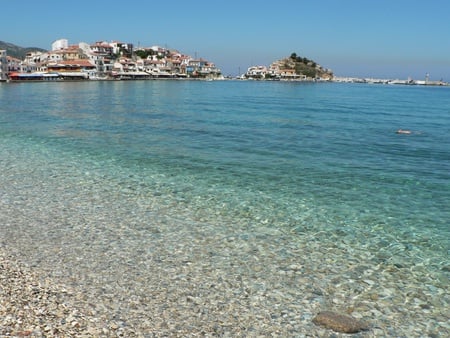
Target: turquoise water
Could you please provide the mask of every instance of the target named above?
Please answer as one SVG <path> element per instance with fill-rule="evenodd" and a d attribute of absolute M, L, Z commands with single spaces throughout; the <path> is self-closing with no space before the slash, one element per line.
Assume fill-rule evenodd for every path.
<path fill-rule="evenodd" d="M 450 237 L 450 87 L 436 87 L 229 81 L 111 81 L 113 82 L 9 84 L 0 84 L 0 195 L 4 221 L 0 226 L 1 245 L 28 263 L 66 282 L 92 272 L 98 277 L 105 262 L 98 256 L 108 251 L 112 271 L 123 258 L 135 266 L 127 290 L 140 288 L 134 274 L 146 274 L 145 256 L 153 262 L 152 249 L 143 256 L 141 249 L 156 241 L 169 252 L 179 244 L 185 260 L 188 255 L 183 240 L 203 263 L 203 249 L 212 250 L 201 238 L 234 238 L 237 242 L 255 240 L 277 252 L 276 264 L 299 262 L 322 291 L 362 279 L 361 272 L 349 273 L 359 264 L 374 275 L 374 284 L 388 269 L 397 269 L 374 295 L 372 282 L 367 282 L 372 291 L 359 291 L 370 299 L 384 299 L 389 306 L 405 309 L 375 318 L 386 331 L 392 317 L 399 323 L 391 330 L 400 336 L 404 334 L 402 321 L 423 320 L 422 333 L 450 329 L 443 323 L 447 317 Z M 323 291 L 314 306 L 343 308 L 356 305 L 348 300 L 355 285 L 346 290 Z M 414 296 L 411 304 L 406 301 L 408 289 L 417 291 L 425 286 L 424 297 Z M 397 288 L 406 292 L 398 300 L 389 293 Z M 398 128 L 413 130 L 411 135 L 395 134 Z M 287 294 L 296 288 L 288 283 L 281 288 Z M 242 262 L 259 255 L 248 253 L 237 261 Z M 230 251 L 238 256 L 241 249 L 237 243 Z M 369 310 L 361 309 L 359 315 L 366 318 Z M 170 243 L 171 233 L 177 241 Z"/>

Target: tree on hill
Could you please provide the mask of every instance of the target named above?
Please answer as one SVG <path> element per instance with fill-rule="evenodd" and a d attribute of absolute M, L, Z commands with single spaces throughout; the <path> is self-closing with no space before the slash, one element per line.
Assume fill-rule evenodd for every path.
<path fill-rule="evenodd" d="M 309 66 L 309 65 L 302 62 L 297 62 L 295 66 L 295 70 L 297 74 L 301 74 L 311 78 L 315 78 L 317 75 L 317 71 L 314 66 Z"/>
<path fill-rule="evenodd" d="M 140 57 L 140 58 L 145 59 L 149 56 L 152 56 L 158 53 L 153 50 L 149 49 L 145 49 L 147 50 L 139 50 L 135 51 L 135 54 Z"/>

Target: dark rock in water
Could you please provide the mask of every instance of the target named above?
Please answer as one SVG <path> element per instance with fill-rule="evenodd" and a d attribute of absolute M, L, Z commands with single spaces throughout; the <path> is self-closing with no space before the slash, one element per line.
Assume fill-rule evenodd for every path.
<path fill-rule="evenodd" d="M 325 311 L 319 313 L 313 320 L 314 324 L 322 326 L 337 332 L 348 333 L 356 333 L 361 331 L 368 330 L 368 325 L 364 322 L 350 316 L 337 313 L 330 311 Z"/>

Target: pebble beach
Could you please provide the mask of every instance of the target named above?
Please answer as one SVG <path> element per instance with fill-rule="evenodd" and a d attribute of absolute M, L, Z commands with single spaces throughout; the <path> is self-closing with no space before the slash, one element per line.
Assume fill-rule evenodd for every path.
<path fill-rule="evenodd" d="M 103 259 L 102 264 L 111 264 L 100 277 L 94 272 L 83 272 L 70 284 L 60 282 L 64 279 L 48 277 L 49 273 L 20 264 L 12 256 L 1 252 L 1 285 L 0 336 L 63 337 L 311 337 L 346 337 L 350 334 L 336 332 L 315 324 L 314 317 L 322 311 L 333 311 L 367 323 L 367 329 L 351 335 L 358 337 L 443 337 L 449 334 L 448 313 L 442 310 L 448 296 L 446 289 L 407 289 L 413 277 L 410 270 L 393 265 L 373 267 L 371 263 L 358 264 L 350 258 L 345 261 L 333 259 L 343 248 L 338 245 L 334 247 L 323 247 L 319 240 L 307 249 L 290 242 L 289 235 L 273 230 L 255 236 L 242 231 L 234 236 L 226 236 L 203 229 L 193 236 L 182 233 L 178 243 L 162 241 L 154 259 L 150 262 L 137 262 L 146 265 L 145 273 L 140 265 L 139 271 L 125 262 L 113 262 Z M 330 252 L 329 258 L 323 258 L 322 252 Z M 188 242 L 181 240 L 188 235 Z"/>

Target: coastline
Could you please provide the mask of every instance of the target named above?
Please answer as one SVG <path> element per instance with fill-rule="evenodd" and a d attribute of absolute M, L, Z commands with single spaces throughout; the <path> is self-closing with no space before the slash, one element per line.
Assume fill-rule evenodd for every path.
<path fill-rule="evenodd" d="M 431 81 L 427 82 L 421 81 L 396 80 L 388 79 L 355 78 L 343 77 L 337 77 L 331 80 L 313 79 L 263 79 L 234 77 L 201 78 L 183 77 L 158 77 L 146 76 L 142 77 L 134 76 L 124 76 L 122 77 L 92 78 L 85 78 L 65 79 L 61 78 L 53 79 L 14 79 L 0 80 L 0 83 L 50 83 L 85 82 L 133 81 L 202 81 L 206 82 L 217 81 L 234 81 L 241 82 L 246 81 L 255 82 L 273 82 L 296 83 L 326 83 L 349 84 L 357 84 L 380 85 L 415 87 L 449 87 L 450 83 L 441 81 Z"/>

